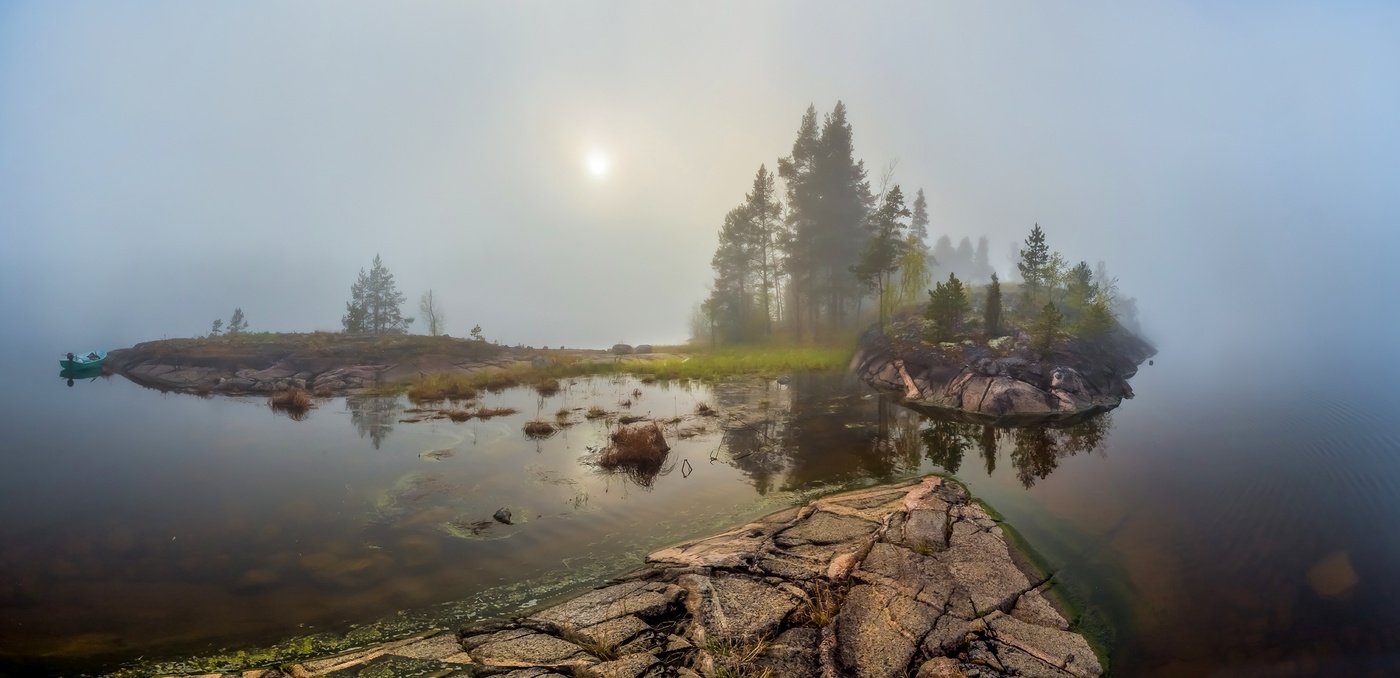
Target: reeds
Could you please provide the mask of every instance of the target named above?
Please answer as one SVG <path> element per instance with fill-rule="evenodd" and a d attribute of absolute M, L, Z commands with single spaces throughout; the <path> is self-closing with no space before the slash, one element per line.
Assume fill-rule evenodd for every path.
<path fill-rule="evenodd" d="M 410 384 L 406 390 L 407 398 L 413 402 L 462 401 L 471 400 L 477 398 L 477 390 L 468 382 L 457 375 L 437 374 L 428 376 Z"/>
<path fill-rule="evenodd" d="M 552 436 L 557 430 L 555 426 L 548 422 L 539 420 L 535 420 L 524 423 L 523 430 L 527 437 L 534 439 L 546 438 Z"/>
<path fill-rule="evenodd" d="M 308 412 L 315 407 L 314 401 L 304 389 L 298 388 L 293 388 L 275 393 L 268 398 L 268 406 L 275 412 L 285 413 L 291 418 L 298 421 L 304 419 Z"/>

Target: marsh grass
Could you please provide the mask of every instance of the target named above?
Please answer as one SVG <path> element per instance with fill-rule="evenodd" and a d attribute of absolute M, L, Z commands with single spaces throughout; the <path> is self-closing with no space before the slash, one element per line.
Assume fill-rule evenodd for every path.
<path fill-rule="evenodd" d="M 427 376 L 409 384 L 405 390 L 408 398 L 411 402 L 463 401 L 472 400 L 477 397 L 477 389 L 465 381 L 448 374 L 437 374 Z"/>
<path fill-rule="evenodd" d="M 484 369 L 470 374 L 441 374 L 395 384 L 384 384 L 382 388 L 395 393 L 417 388 L 425 400 L 440 392 L 467 393 L 482 390 L 496 392 L 523 384 L 532 384 L 543 395 L 552 395 L 561 387 L 558 381 L 574 377 L 637 373 L 646 383 L 694 380 L 714 382 L 730 377 L 753 376 L 772 378 L 788 373 L 833 371 L 846 369 L 852 352 L 847 348 L 791 347 L 738 347 L 654 360 L 640 360 L 630 357 L 597 360 L 581 359 L 551 361 L 540 367 L 528 362 L 519 362 L 505 368 Z"/>
<path fill-rule="evenodd" d="M 268 398 L 268 405 L 273 411 L 285 413 L 291 418 L 298 421 L 302 420 L 315 405 L 310 395 L 302 388 L 293 388 L 275 393 Z"/>
<path fill-rule="evenodd" d="M 549 422 L 537 420 L 526 422 L 523 426 L 523 430 L 526 436 L 532 438 L 546 438 L 551 436 L 558 430 L 554 425 Z"/>
<path fill-rule="evenodd" d="M 484 420 L 488 420 L 495 417 L 512 415 L 518 413 L 517 409 L 507 407 L 499 408 L 494 408 L 484 407 L 477 410 L 472 416 Z"/>
<path fill-rule="evenodd" d="M 559 380 L 555 378 L 548 378 L 536 383 L 534 387 L 538 394 L 544 397 L 548 397 L 560 393 L 561 387 Z"/>
<path fill-rule="evenodd" d="M 585 418 L 591 420 L 607 417 L 609 414 L 607 410 L 598 406 L 591 406 L 585 414 Z"/>

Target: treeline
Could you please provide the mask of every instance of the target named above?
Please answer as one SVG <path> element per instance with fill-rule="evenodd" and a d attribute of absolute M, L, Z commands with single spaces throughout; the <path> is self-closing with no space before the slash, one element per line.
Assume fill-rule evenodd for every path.
<path fill-rule="evenodd" d="M 790 155 L 777 160 L 775 172 L 761 164 L 742 203 L 725 214 L 712 264 L 715 274 L 711 295 L 695 310 L 691 333 L 716 341 L 739 342 L 763 340 L 778 334 L 797 340 L 821 340 L 841 335 L 860 322 L 864 302 L 874 298 L 883 319 L 893 307 L 920 301 L 931 279 L 931 267 L 975 281 L 988 280 L 992 271 L 985 237 L 974 246 L 965 238 L 956 249 L 946 236 L 940 238 L 931 257 L 928 251 L 928 206 L 922 188 L 909 201 L 900 185 L 891 183 L 889 171 L 873 189 L 864 162 L 855 157 L 852 131 L 844 104 L 840 102 L 822 118 L 811 105 L 802 117 Z"/>
<path fill-rule="evenodd" d="M 1119 316 L 1135 331 L 1135 301 L 1118 299 L 1116 283 L 1100 266 L 1095 271 L 1082 261 L 1075 265 L 1046 245 L 1044 232 L 1036 224 L 1016 265 L 1022 281 L 1014 296 L 1003 300 L 986 238 L 963 238 L 955 247 L 948 235 L 940 235 L 929 252 L 929 210 L 921 187 L 909 201 L 901 185 L 892 182 L 892 165 L 873 189 L 864 162 L 855 158 L 852 131 L 842 101 L 820 120 L 812 105 L 802 117 L 790 155 L 777 160 L 775 172 L 761 164 L 742 203 L 724 215 L 712 264 L 715 275 L 711 294 L 692 314 L 691 336 L 716 343 L 765 341 L 776 336 L 798 341 L 839 338 L 864 320 L 865 302 L 874 301 L 881 324 L 887 323 L 895 309 L 928 301 L 926 339 L 946 342 L 974 334 L 990 339 L 1014 324 L 1049 342 L 1064 333 L 1087 337 L 1101 337 L 1119 324 Z"/>
<path fill-rule="evenodd" d="M 1102 261 L 1094 271 L 1085 260 L 1071 266 L 1062 254 L 1050 250 L 1044 231 L 1036 224 L 1026 239 L 1016 264 L 1022 280 L 1016 293 L 1004 296 L 998 276 L 992 272 L 990 284 L 976 291 L 950 272 L 947 282 L 940 281 L 928 293 L 928 304 L 924 311 L 923 339 L 930 342 L 953 342 L 974 337 L 989 340 L 1003 335 L 1014 327 L 1027 331 L 1040 349 L 1049 349 L 1062 337 L 1072 337 L 1092 341 L 1105 337 L 1120 325 L 1119 314 L 1126 307 L 1119 299 L 1117 280 L 1109 276 Z"/>

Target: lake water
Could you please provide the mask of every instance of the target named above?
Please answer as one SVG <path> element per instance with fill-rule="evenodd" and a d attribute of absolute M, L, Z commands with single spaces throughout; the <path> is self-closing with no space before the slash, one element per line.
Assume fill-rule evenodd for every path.
<path fill-rule="evenodd" d="M 66 386 L 54 368 L 15 368 L 1 396 L 6 413 L 0 479 L 0 674 L 103 672 L 127 663 L 265 647 L 291 637 L 371 637 L 523 610 L 636 565 L 646 552 L 684 538 L 706 534 L 828 491 L 948 469 L 1002 514 L 1057 569 L 1064 588 L 1087 609 L 1085 624 L 1108 640 L 1116 675 L 1393 675 L 1400 667 L 1400 540 L 1392 518 L 1400 513 L 1400 400 L 1365 379 L 1309 378 L 1243 362 L 1236 371 L 1177 364 L 1166 351 L 1132 381 L 1138 396 L 1104 418 L 1067 430 L 995 431 L 934 421 L 890 403 L 842 375 L 797 375 L 789 385 L 753 380 L 713 387 L 640 383 L 633 378 L 576 380 L 548 399 L 524 388 L 482 396 L 483 404 L 521 412 L 492 420 L 400 422 L 415 417 L 400 398 L 338 398 L 325 401 L 301 422 L 270 412 L 263 400 L 162 394 L 114 377 Z M 609 420 L 583 418 L 588 406 L 663 419 L 691 415 L 702 401 L 725 416 L 689 419 L 667 433 L 673 449 L 659 476 L 607 475 L 586 462 L 606 438 Z M 552 420 L 562 407 L 573 424 L 548 439 L 530 440 L 520 429 L 530 419 Z M 511 509 L 513 526 L 490 519 L 502 506 Z"/>

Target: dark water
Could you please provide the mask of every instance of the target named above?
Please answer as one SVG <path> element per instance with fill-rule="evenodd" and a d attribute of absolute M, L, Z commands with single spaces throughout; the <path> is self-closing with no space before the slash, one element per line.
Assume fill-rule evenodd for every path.
<path fill-rule="evenodd" d="M 413 627 L 518 611 L 636 564 L 643 553 L 679 539 L 708 533 L 823 491 L 947 469 L 995 507 L 1057 568 L 1063 587 L 1086 607 L 1085 625 L 1108 640 L 1116 675 L 1394 675 L 1400 664 L 1400 533 L 1392 525 L 1400 510 L 1400 424 L 1395 398 L 1364 380 L 1308 379 L 1245 365 L 1235 372 L 1172 365 L 1166 352 L 1132 381 L 1139 396 L 1108 416 L 1068 429 L 995 430 L 937 422 L 887 402 L 841 376 L 800 376 L 787 386 L 755 381 L 716 387 L 641 384 L 631 379 L 577 380 L 561 394 L 543 399 L 525 388 L 484 396 L 485 405 L 516 407 L 521 413 L 488 421 L 402 423 L 404 401 L 366 398 L 328 400 L 301 422 L 271 413 L 261 400 L 165 395 L 113 378 L 65 385 L 54 370 L 17 369 L 5 391 L 6 423 L 0 468 L 0 647 L 0 672 L 97 672 L 133 660 L 265 646 L 287 637 Z M 582 418 L 588 406 L 665 418 L 691 413 L 700 400 L 743 419 L 696 419 L 706 430 L 684 440 L 671 431 L 672 454 L 659 476 L 606 475 L 586 463 L 606 434 L 607 422 Z M 520 428 L 530 418 L 550 419 L 563 407 L 576 424 L 545 440 L 527 440 Z M 511 508 L 515 526 L 489 520 L 501 506 Z"/>

